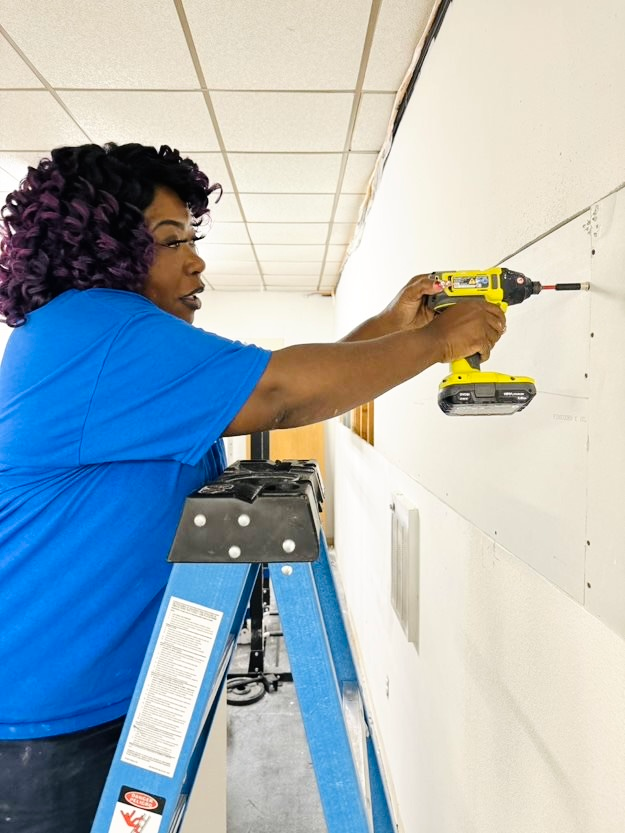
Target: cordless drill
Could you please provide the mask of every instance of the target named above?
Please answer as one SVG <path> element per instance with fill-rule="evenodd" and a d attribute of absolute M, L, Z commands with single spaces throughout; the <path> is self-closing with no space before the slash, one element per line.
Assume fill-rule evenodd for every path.
<path fill-rule="evenodd" d="M 535 381 L 528 377 L 481 371 L 479 353 L 451 362 L 449 375 L 444 378 L 439 386 L 438 403 L 444 413 L 452 416 L 471 415 L 502 415 L 515 413 L 526 407 L 536 395 Z M 589 290 L 589 283 L 556 284 L 544 286 L 520 273 L 504 268 L 493 268 L 481 271 L 435 272 L 431 277 L 443 286 L 443 291 L 428 297 L 427 306 L 437 314 L 452 305 L 477 299 L 496 304 L 505 312 L 509 305 L 518 304 L 545 289 L 562 290 Z"/>

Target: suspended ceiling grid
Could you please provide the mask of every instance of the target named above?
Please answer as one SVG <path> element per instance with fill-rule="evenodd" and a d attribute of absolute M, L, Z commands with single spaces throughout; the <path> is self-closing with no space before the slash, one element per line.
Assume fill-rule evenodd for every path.
<path fill-rule="evenodd" d="M 224 187 L 223 198 L 212 207 L 213 226 L 200 246 L 209 287 L 220 291 L 261 290 L 330 292 L 334 289 L 377 155 L 385 139 L 394 101 L 436 0 L 285 0 L 108 0 L 104 3 L 87 0 L 4 0 L 0 5 L 0 199 L 15 187 L 27 170 L 55 146 L 109 141 L 172 145 L 193 158 L 211 179 Z"/>

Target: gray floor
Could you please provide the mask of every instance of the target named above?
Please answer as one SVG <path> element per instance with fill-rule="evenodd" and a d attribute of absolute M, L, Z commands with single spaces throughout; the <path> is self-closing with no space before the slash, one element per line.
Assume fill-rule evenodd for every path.
<path fill-rule="evenodd" d="M 298 704 L 295 684 L 283 683 L 277 691 L 268 693 L 256 703 L 243 706 L 228 706 L 228 833 L 327 833 Z M 282 637 L 268 637 L 265 658 L 265 671 L 289 671 L 288 657 Z M 248 670 L 249 646 L 244 631 L 231 668 L 232 672 Z M 281 630 L 275 608 L 272 615 L 266 617 L 266 630 L 273 632 Z"/>

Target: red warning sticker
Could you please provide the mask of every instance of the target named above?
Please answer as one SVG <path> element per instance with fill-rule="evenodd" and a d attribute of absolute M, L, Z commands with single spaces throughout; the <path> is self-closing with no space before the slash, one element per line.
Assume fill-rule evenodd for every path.
<path fill-rule="evenodd" d="M 130 804 L 142 809 L 155 810 L 158 806 L 158 800 L 152 796 L 142 792 L 134 791 L 128 791 L 123 795 L 124 800 Z"/>
<path fill-rule="evenodd" d="M 123 786 L 120 791 L 119 797 L 115 807 L 113 818 L 109 827 L 109 833 L 144 833 L 149 823 L 149 833 L 157 833 L 160 825 L 165 804 L 165 799 L 159 796 L 155 796 L 127 786 Z"/>

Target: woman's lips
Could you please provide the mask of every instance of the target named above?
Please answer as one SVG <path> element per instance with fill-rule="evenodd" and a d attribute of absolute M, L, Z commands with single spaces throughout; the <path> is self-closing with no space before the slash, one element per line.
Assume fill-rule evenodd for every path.
<path fill-rule="evenodd" d="M 194 311 L 198 311 L 202 305 L 200 299 L 195 295 L 187 295 L 189 296 L 184 296 L 180 299 L 185 306 Z"/>

